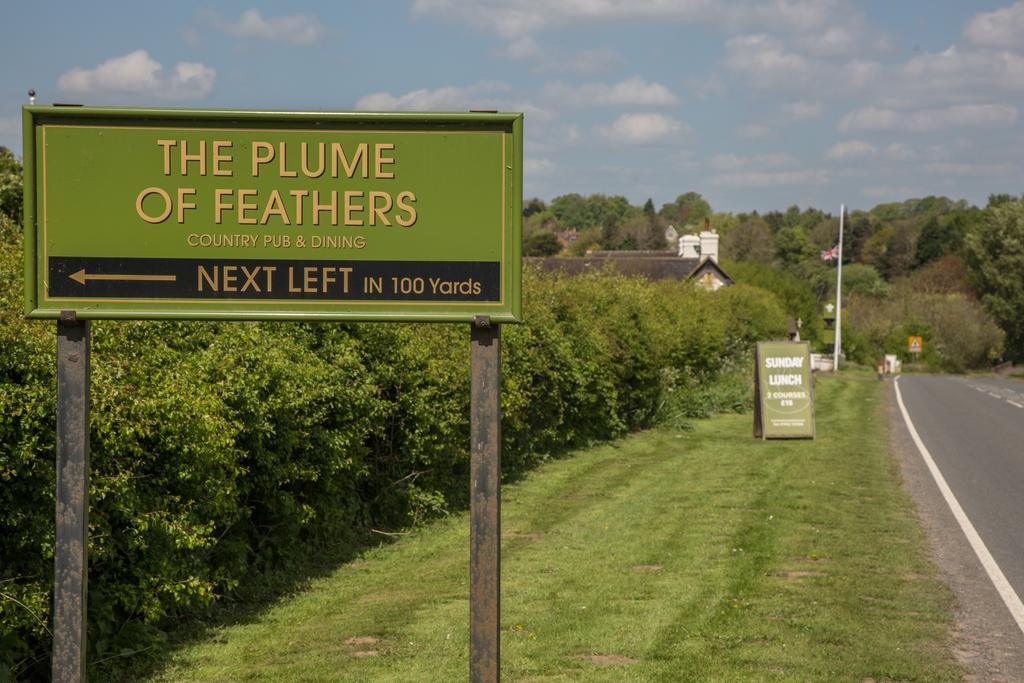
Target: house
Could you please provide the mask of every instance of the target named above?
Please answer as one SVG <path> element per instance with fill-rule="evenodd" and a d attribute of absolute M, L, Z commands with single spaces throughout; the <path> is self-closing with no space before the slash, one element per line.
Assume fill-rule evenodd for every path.
<path fill-rule="evenodd" d="M 645 277 L 650 280 L 671 279 L 682 281 L 690 280 L 707 291 L 713 291 L 734 283 L 718 263 L 718 234 L 706 227 L 698 234 L 684 235 L 678 239 L 678 251 L 593 251 L 582 257 L 528 257 L 523 260 L 550 272 L 558 271 L 570 274 L 577 274 L 608 267 L 624 275 Z"/>
<path fill-rule="evenodd" d="M 576 228 L 570 228 L 556 232 L 556 237 L 560 246 L 564 249 L 568 248 L 572 243 L 578 239 L 578 232 Z"/>

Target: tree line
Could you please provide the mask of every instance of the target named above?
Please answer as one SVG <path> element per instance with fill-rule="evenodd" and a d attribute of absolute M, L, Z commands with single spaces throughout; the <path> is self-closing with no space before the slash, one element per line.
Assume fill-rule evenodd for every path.
<path fill-rule="evenodd" d="M 939 369 L 962 370 L 1006 359 L 1024 361 L 1024 258 L 1024 195 L 991 194 L 984 208 L 940 195 L 879 204 L 871 209 L 849 211 L 844 220 L 844 303 L 851 305 L 848 354 L 868 364 L 885 352 L 906 352 L 906 336 L 916 332 L 931 340 L 923 358 Z M 790 315 L 804 323 L 803 334 L 813 342 L 822 341 L 821 307 L 835 296 L 835 264 L 822 259 L 822 253 L 838 244 L 839 216 L 813 207 L 790 206 L 786 211 L 715 212 L 705 198 L 691 190 L 656 209 L 652 198 L 639 207 L 622 196 L 566 194 L 545 202 L 537 197 L 524 202 L 524 253 L 529 256 L 580 256 L 594 250 L 675 250 L 665 236 L 670 226 L 678 235 L 700 231 L 706 223 L 720 235 L 720 260 L 731 277 L 775 292 Z M 981 330 L 982 336 L 970 350 L 958 348 L 963 332 Z M 878 319 L 879 309 L 888 317 Z"/>

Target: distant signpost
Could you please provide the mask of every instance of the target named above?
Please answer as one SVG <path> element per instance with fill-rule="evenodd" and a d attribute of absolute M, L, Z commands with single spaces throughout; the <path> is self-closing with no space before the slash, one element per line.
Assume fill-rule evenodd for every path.
<path fill-rule="evenodd" d="M 918 354 L 922 353 L 923 347 L 923 340 L 921 336 L 908 336 L 908 352 L 912 354 Z"/>
<path fill-rule="evenodd" d="M 85 678 L 88 541 L 90 330 L 91 319 L 342 320 L 470 322 L 470 679 L 497 682 L 500 662 L 500 324 L 521 321 L 522 115 L 485 112 L 462 114 L 222 111 L 37 106 L 23 107 L 25 190 L 25 312 L 28 317 L 57 319 L 57 510 L 53 623 L 53 681 L 80 682 Z"/>
<path fill-rule="evenodd" d="M 809 348 L 806 342 L 777 342 L 758 342 L 756 353 L 754 430 L 754 436 L 764 439 L 815 438 L 815 422 Z"/>

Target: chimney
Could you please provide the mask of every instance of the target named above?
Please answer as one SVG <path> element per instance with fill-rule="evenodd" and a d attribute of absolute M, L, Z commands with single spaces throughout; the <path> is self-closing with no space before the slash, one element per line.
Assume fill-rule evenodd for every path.
<path fill-rule="evenodd" d="M 709 230 L 705 230 L 700 233 L 699 237 L 700 255 L 702 260 L 709 259 L 717 263 L 718 253 L 718 245 L 719 237 L 716 232 Z"/>
<path fill-rule="evenodd" d="M 678 256 L 682 258 L 700 258 L 701 239 L 696 235 L 688 234 L 679 238 L 679 251 Z"/>

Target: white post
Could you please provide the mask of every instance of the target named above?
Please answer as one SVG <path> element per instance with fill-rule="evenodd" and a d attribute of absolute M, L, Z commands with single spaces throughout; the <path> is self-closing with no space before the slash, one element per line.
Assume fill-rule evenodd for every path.
<path fill-rule="evenodd" d="M 837 372 L 839 368 L 841 352 L 841 283 L 843 252 L 843 235 L 845 206 L 841 204 L 839 228 L 838 259 L 836 294 L 836 327 L 834 353 L 834 367 Z"/>

